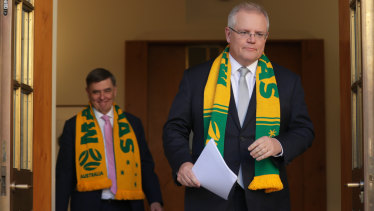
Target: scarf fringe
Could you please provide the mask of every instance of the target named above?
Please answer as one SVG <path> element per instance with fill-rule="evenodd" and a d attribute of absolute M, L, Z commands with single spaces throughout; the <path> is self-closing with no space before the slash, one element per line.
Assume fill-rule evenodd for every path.
<path fill-rule="evenodd" d="M 269 193 L 282 190 L 283 189 L 283 185 L 279 176 L 280 175 L 274 174 L 266 174 L 268 175 L 255 176 L 254 178 L 248 187 L 248 189 L 252 190 L 256 190 L 265 189 L 265 193 Z"/>

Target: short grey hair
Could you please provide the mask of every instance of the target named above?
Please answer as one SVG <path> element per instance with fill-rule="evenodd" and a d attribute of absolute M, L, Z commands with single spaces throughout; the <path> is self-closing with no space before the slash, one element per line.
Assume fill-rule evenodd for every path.
<path fill-rule="evenodd" d="M 267 31 L 269 31 L 269 24 L 270 26 L 268 14 L 264 8 L 258 4 L 251 2 L 244 2 L 234 7 L 231 11 L 228 16 L 228 27 L 234 28 L 234 27 L 236 23 L 236 16 L 238 12 L 242 10 L 249 11 L 254 11 L 262 14 L 265 16 L 267 23 Z"/>

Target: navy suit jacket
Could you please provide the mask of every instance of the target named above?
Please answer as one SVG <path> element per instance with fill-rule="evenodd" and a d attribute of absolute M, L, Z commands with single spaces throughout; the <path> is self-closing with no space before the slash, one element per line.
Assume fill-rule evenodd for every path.
<path fill-rule="evenodd" d="M 66 121 L 62 135 L 59 141 L 60 143 L 60 149 L 58 155 L 56 167 L 56 211 L 66 211 L 68 207 L 69 199 L 71 204 L 71 211 L 79 211 L 84 210 L 99 211 L 100 207 L 102 190 L 83 192 L 78 192 L 76 189 L 77 180 L 76 176 L 75 159 L 75 141 L 76 115 L 74 117 Z M 133 129 L 137 139 L 140 152 L 142 177 L 142 187 L 149 203 L 156 202 L 160 202 L 162 205 L 162 199 L 159 182 L 157 176 L 154 171 L 154 162 L 145 140 L 143 127 L 140 119 L 130 114 L 125 112 L 127 118 Z M 131 200 L 130 203 L 133 211 L 140 211 L 144 210 L 143 200 Z"/>
<path fill-rule="evenodd" d="M 252 191 L 247 188 L 254 176 L 254 160 L 247 149 L 255 140 L 256 93 L 254 89 L 242 128 L 240 125 L 234 98 L 232 92 L 230 102 L 227 120 L 224 149 L 224 159 L 226 163 L 233 172 L 238 174 L 240 164 L 242 167 L 246 201 L 248 209 L 252 211 L 264 211 L 271 210 L 282 211 L 290 210 L 289 193 L 285 166 L 304 151 L 311 146 L 314 135 L 313 126 L 309 117 L 304 99 L 304 95 L 300 77 L 283 67 L 272 62 L 278 87 L 281 111 L 281 122 L 279 135 L 275 137 L 281 144 L 283 148 L 283 157 L 271 158 L 274 164 L 279 168 L 280 176 L 284 186 L 284 190 L 268 194 L 263 191 Z M 163 141 L 165 154 L 172 168 L 174 178 L 183 162 L 195 162 L 204 148 L 203 101 L 204 89 L 212 62 L 212 60 L 185 71 L 177 94 L 173 102 L 163 133 Z M 225 200 L 203 188 L 187 188 L 185 194 L 185 210 L 198 211 L 219 210 L 227 210 L 230 200 Z M 189 149 L 189 134 L 193 131 L 192 153 Z"/>

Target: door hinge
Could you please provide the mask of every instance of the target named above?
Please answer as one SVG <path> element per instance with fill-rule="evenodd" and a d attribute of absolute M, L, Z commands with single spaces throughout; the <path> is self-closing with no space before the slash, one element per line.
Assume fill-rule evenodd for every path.
<path fill-rule="evenodd" d="M 360 191 L 360 195 L 359 196 L 361 204 L 365 203 L 364 202 L 364 191 Z"/>
<path fill-rule="evenodd" d="M 4 16 L 7 16 L 8 12 L 8 0 L 4 0 L 3 11 Z"/>
<path fill-rule="evenodd" d="M 1 167 L 0 171 L 1 169 L 0 175 L 1 177 L 0 182 L 1 180 L 0 187 L 0 196 L 6 196 L 6 168 L 5 166 L 1 166 Z"/>
<path fill-rule="evenodd" d="M 369 181 L 373 183 L 374 181 L 374 175 L 369 175 Z"/>

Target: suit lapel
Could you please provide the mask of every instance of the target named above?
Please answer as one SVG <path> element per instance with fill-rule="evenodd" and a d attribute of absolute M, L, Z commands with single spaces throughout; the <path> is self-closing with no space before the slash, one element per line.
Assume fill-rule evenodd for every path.
<path fill-rule="evenodd" d="M 239 118 L 238 117 L 238 113 L 234 97 L 232 89 L 232 86 L 231 88 L 231 92 L 229 108 L 229 116 L 230 114 L 235 124 L 235 125 L 238 129 L 242 128 L 240 126 Z"/>
<path fill-rule="evenodd" d="M 246 115 L 243 125 L 242 129 L 243 128 L 245 128 L 250 122 L 250 120 L 255 120 L 256 116 L 256 87 L 254 87 L 250 101 L 247 111 Z"/>

